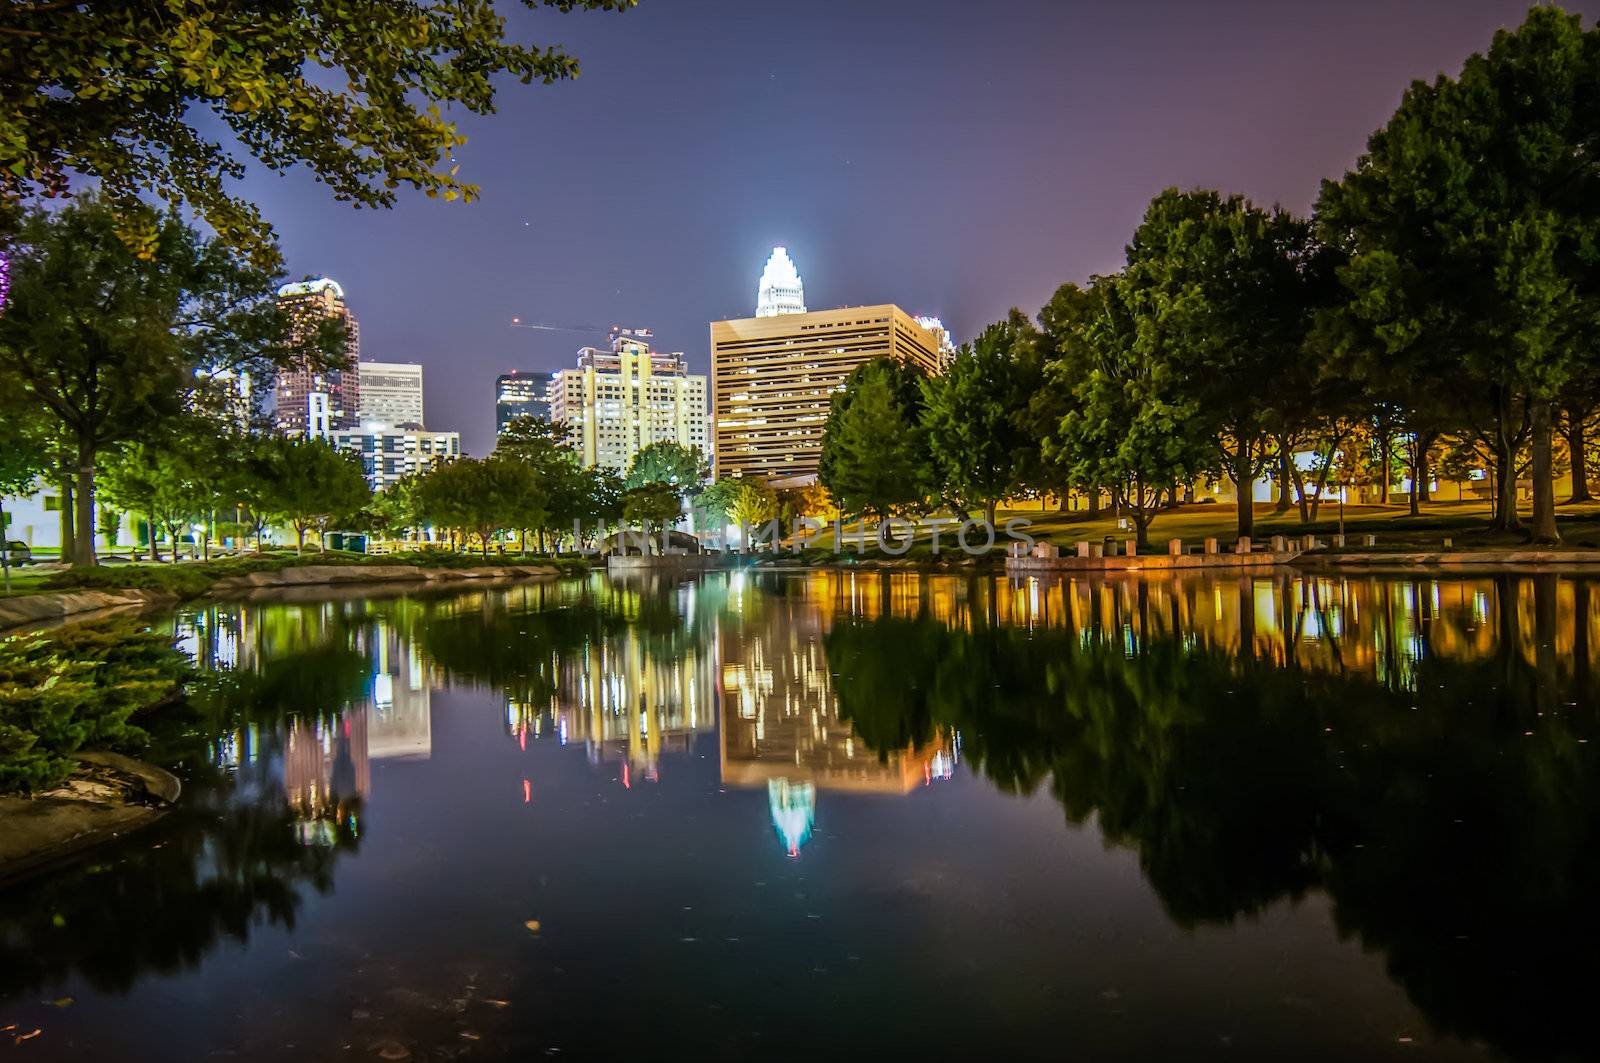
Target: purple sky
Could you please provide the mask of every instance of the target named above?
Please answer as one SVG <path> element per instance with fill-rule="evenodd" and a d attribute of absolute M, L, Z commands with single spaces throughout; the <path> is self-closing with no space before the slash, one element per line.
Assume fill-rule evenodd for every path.
<path fill-rule="evenodd" d="M 493 377 L 510 369 L 559 369 L 596 336 L 511 329 L 511 318 L 565 325 L 653 327 L 658 347 L 685 351 L 696 370 L 708 369 L 708 320 L 753 314 L 757 276 L 772 245 L 787 245 L 802 274 L 811 309 L 893 300 L 911 312 L 939 314 L 963 341 L 1014 304 L 1033 314 L 1058 284 L 1115 268 L 1148 199 L 1166 185 L 1214 187 L 1306 211 L 1322 178 L 1344 173 L 1412 79 L 1449 71 L 1526 11 L 1520 0 L 1205 0 L 1122 0 L 1116 4 L 1046 0 L 857 0 L 851 3 L 645 0 L 630 13 L 512 15 L 529 40 L 564 44 L 584 65 L 579 80 L 555 86 L 506 86 L 496 115 L 468 122 L 461 175 L 483 186 L 482 200 L 466 207 L 407 195 L 393 212 L 351 211 L 304 175 L 253 177 L 246 188 L 278 227 L 292 275 L 325 274 L 341 282 L 361 323 L 363 358 L 423 363 L 428 427 L 461 430 L 467 451 L 484 454 L 493 442 Z M 1600 0 L 1571 4 L 1592 19 Z"/>

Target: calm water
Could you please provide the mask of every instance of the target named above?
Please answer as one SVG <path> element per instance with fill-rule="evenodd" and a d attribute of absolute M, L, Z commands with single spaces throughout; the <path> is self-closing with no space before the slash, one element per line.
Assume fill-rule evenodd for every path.
<path fill-rule="evenodd" d="M 166 620 L 207 670 L 190 716 L 160 732 L 155 753 L 186 777 L 182 808 L 120 849 L 0 895 L 0 1024 L 44 1032 L 0 1057 L 109 1059 L 880 1058 L 1584 1058 L 1600 1046 L 1592 1014 L 1600 983 L 1600 758 L 1590 643 L 1600 632 L 1598 588 L 1556 577 L 1448 580 L 1269 578 L 1039 583 L 944 575 L 712 577 L 698 583 L 577 581 L 448 597 L 211 606 Z"/>

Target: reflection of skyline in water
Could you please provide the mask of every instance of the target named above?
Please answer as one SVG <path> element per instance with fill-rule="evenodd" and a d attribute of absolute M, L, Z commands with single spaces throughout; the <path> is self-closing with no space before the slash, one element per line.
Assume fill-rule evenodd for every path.
<path fill-rule="evenodd" d="M 531 882 L 529 869 L 496 850 L 507 828 L 550 831 L 558 807 L 572 829 L 542 836 L 537 857 L 560 875 L 590 857 L 592 838 L 628 838 L 633 852 L 670 833 L 680 848 L 650 851 L 682 896 L 728 871 L 720 862 L 800 853 L 815 832 L 827 849 L 793 871 L 857 900 L 852 874 L 836 859 L 850 846 L 880 850 L 899 874 L 928 877 L 880 886 L 895 913 L 987 920 L 982 900 L 941 905 L 967 884 L 1021 890 L 1037 905 L 1027 860 L 995 868 L 965 867 L 939 831 L 955 800 L 974 801 L 979 787 L 1051 802 L 1027 837 L 1041 855 L 1081 832 L 1126 858 L 1163 923 L 1196 935 L 1226 928 L 1264 951 L 1296 956 L 1305 943 L 1271 937 L 1309 899 L 1335 935 L 1373 956 L 1431 1026 L 1431 1047 L 1461 1039 L 1531 1059 L 1580 1056 L 1595 978 L 1586 953 L 1600 932 L 1600 766 L 1591 736 L 1596 695 L 1590 649 L 1600 628 L 1591 585 L 1553 576 L 1391 580 L 1274 573 L 1247 577 L 1052 581 L 826 572 L 647 587 L 581 581 L 436 598 L 213 607 L 183 614 L 177 633 L 201 662 L 226 678 L 199 728 L 207 736 L 195 798 L 240 812 L 147 857 L 146 875 L 192 875 L 196 918 L 180 957 L 147 941 L 118 977 L 133 982 L 140 963 L 165 971 L 206 954 L 209 942 L 258 913 L 289 926 L 298 896 L 329 887 L 359 834 L 365 847 L 439 843 L 420 809 L 455 803 L 491 823 L 497 810 L 472 806 L 438 759 L 460 763 L 462 736 L 478 725 L 453 711 L 435 758 L 436 688 L 491 690 L 486 740 L 507 755 L 472 754 L 508 775 L 493 802 L 521 804 L 529 793 L 516 747 L 507 747 L 496 704 L 515 742 L 581 745 L 603 771 L 588 775 L 579 754 L 550 748 L 576 766 L 516 821 L 500 820 L 480 857 Z M 14 935 L 19 984 L 86 962 L 115 935 L 71 936 L 107 923 L 73 914 L 101 885 L 86 880 L 68 888 L 68 930 L 36 919 Z M 641 780 L 668 778 L 648 799 L 593 800 L 612 772 L 637 788 Z M 718 782 L 739 798 L 726 811 L 761 832 L 728 833 L 705 801 Z M 430 803 L 393 817 L 399 792 L 390 779 L 431 780 Z M 142 896 L 133 859 L 113 864 L 115 895 Z M 903 797 L 968 765 L 949 796 Z M 1018 900 L 988 932 L 1044 912 Z M 413 762 L 409 776 L 375 772 L 377 761 Z M 731 913 L 761 910 L 727 885 Z M 392 888 L 432 896 L 437 885 L 408 879 Z M 1104 897 L 1070 933 L 1091 935 Z M 206 914 L 207 897 L 226 896 L 222 915 Z M 365 806 L 390 801 L 369 827 Z"/>

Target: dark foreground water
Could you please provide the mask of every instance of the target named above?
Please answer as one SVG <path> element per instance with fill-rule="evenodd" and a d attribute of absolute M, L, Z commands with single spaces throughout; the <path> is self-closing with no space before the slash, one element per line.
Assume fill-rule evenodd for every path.
<path fill-rule="evenodd" d="M 1551 577 L 1449 580 L 1200 578 L 1050 583 L 942 575 L 713 577 L 697 583 L 579 581 L 453 596 L 213 606 L 168 621 L 208 671 L 190 716 L 158 733 L 154 752 L 186 777 L 184 805 L 156 827 L 79 865 L 0 894 L 0 1028 L 0 1058 L 125 1060 L 615 1058 L 773 1059 L 1586 1058 L 1600 1048 L 1600 766 L 1591 642 L 1600 631 L 1600 595 L 1589 584 Z"/>

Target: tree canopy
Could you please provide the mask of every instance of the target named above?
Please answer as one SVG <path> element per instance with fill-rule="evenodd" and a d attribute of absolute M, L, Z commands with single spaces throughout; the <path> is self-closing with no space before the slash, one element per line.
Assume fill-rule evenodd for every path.
<path fill-rule="evenodd" d="M 401 185 L 447 200 L 477 198 L 478 187 L 459 178 L 455 151 L 467 141 L 446 110 L 482 115 L 495 111 L 498 77 L 548 84 L 578 75 L 578 63 L 561 49 L 508 40 L 507 6 L 494 0 L 355 0 L 343 3 L 245 3 L 238 0 L 15 0 L 0 11 L 0 198 L 62 193 L 75 177 L 94 179 L 119 212 L 120 230 L 143 256 L 156 254 L 161 229 L 138 204 L 149 195 L 191 207 L 227 242 L 246 248 L 263 264 L 272 259 L 270 229 L 257 209 L 231 187 L 245 175 L 246 158 L 279 173 L 304 165 L 340 200 L 366 207 L 391 206 Z M 527 8 L 625 10 L 636 0 L 522 0 Z"/>

